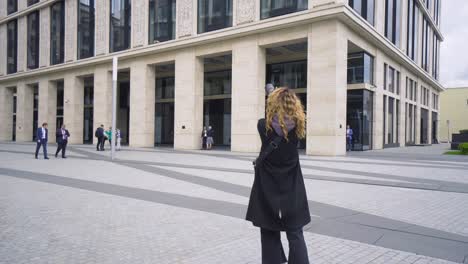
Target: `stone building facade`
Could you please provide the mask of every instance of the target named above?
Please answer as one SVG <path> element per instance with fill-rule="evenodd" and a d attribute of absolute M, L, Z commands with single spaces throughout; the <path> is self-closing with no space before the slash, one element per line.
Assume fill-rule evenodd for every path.
<path fill-rule="evenodd" d="M 93 143 L 95 129 L 101 124 L 110 127 L 112 112 L 112 57 L 119 57 L 118 120 L 117 125 L 123 132 L 124 142 L 136 147 L 148 147 L 167 144 L 177 149 L 200 149 L 202 127 L 212 125 L 216 132 L 215 144 L 229 146 L 232 151 L 255 152 L 261 148 L 256 123 L 265 113 L 265 83 L 272 83 L 276 86 L 288 86 L 298 93 L 307 111 L 307 139 L 300 145 L 310 155 L 342 155 L 346 152 L 345 137 L 347 124 L 353 128 L 355 135 L 353 146 L 357 151 L 436 142 L 438 121 L 438 95 L 445 90 L 438 80 L 440 42 L 444 40 L 440 30 L 441 0 L 333 0 L 218 0 L 0 0 L 0 140 L 33 141 L 35 127 L 47 121 L 52 131 L 62 123 L 66 124 L 72 135 L 70 141 L 74 144 Z"/>

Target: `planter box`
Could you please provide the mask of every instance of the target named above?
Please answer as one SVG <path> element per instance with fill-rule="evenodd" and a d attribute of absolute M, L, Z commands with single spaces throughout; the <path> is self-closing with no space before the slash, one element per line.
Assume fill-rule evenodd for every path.
<path fill-rule="evenodd" d="M 468 134 L 452 134 L 451 149 L 454 150 L 458 150 L 458 148 L 459 144 L 468 142 Z"/>

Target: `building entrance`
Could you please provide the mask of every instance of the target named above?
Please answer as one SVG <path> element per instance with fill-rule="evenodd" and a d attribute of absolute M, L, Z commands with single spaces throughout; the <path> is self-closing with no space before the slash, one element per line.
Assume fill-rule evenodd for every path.
<path fill-rule="evenodd" d="M 352 150 L 356 150 L 361 151 L 368 150 L 372 149 L 373 107 L 373 92 L 368 90 L 361 89 L 359 90 L 349 90 L 347 93 L 347 123 L 353 131 Z"/>
<path fill-rule="evenodd" d="M 432 112 L 432 144 L 438 144 L 438 113 L 436 112 Z"/>
<path fill-rule="evenodd" d="M 84 107 L 83 130 L 83 144 L 92 144 L 94 135 L 93 122 L 93 117 L 94 107 L 93 109 L 94 101 L 94 77 L 84 78 Z"/>
<path fill-rule="evenodd" d="M 300 42 L 277 47 L 275 47 L 266 49 L 267 62 L 266 69 L 266 83 L 272 83 L 276 88 L 281 87 L 286 87 L 294 90 L 301 101 L 306 112 L 307 112 L 307 42 Z M 306 139 L 304 139 L 299 141 L 298 146 L 299 149 L 306 149 Z"/>
<path fill-rule="evenodd" d="M 174 114 L 175 110 L 174 101 L 174 87 L 175 83 L 174 64 L 169 64 L 167 65 L 160 65 L 156 66 L 156 81 L 155 94 L 156 98 L 155 103 L 155 146 L 167 145 L 171 147 L 174 143 Z"/>
<path fill-rule="evenodd" d="M 130 72 L 119 72 L 118 77 L 117 102 L 117 112 L 116 129 L 119 129 L 121 132 L 121 143 L 125 145 L 129 143 L 129 128 L 130 106 Z"/>
<path fill-rule="evenodd" d="M 420 132 L 420 136 L 421 144 L 429 144 L 428 133 L 428 127 L 429 121 L 428 119 L 429 115 L 428 110 L 424 109 L 421 109 L 421 113 Z"/>
<path fill-rule="evenodd" d="M 231 87 L 232 73 L 231 69 L 232 59 L 232 55 L 222 55 L 224 56 L 213 57 L 204 59 L 204 126 L 208 127 L 211 126 L 214 131 L 214 145 L 221 146 L 231 146 Z M 200 131 L 201 136 L 202 131 Z"/>

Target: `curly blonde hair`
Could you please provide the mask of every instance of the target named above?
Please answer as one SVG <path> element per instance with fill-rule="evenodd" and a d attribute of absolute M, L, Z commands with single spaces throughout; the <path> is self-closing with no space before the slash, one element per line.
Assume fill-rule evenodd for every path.
<path fill-rule="evenodd" d="M 288 139 L 288 132 L 287 128 L 285 124 L 285 118 L 288 118 L 295 122 L 296 126 L 296 134 L 299 139 L 305 138 L 306 134 L 306 124 L 304 108 L 300 100 L 295 93 L 295 92 L 290 89 L 286 88 L 278 88 L 272 92 L 269 96 L 267 101 L 266 120 L 266 124 L 267 132 L 272 131 L 272 122 L 273 118 L 277 115 L 283 133 L 286 140 Z"/>

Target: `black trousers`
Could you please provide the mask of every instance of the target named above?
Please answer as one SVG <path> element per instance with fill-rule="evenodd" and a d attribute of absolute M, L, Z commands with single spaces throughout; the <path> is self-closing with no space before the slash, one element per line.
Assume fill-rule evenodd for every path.
<path fill-rule="evenodd" d="M 308 254 L 307 249 L 304 238 L 302 229 L 291 231 L 286 232 L 289 245 L 289 262 L 286 258 L 281 241 L 281 236 L 279 231 L 274 231 L 261 228 L 262 259 L 262 264 L 280 264 L 284 263 L 295 264 L 309 264 Z"/>
<path fill-rule="evenodd" d="M 102 150 L 104 149 L 104 145 L 105 139 L 104 137 L 98 137 L 98 141 L 96 147 L 97 150 L 100 151 L 98 150 Z"/>
<path fill-rule="evenodd" d="M 58 155 L 61 150 L 62 152 L 62 157 L 65 157 L 66 153 L 66 149 L 68 141 L 60 141 L 58 144 L 58 145 L 55 155 L 56 156 Z"/>

